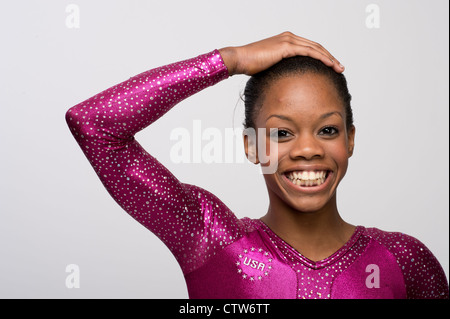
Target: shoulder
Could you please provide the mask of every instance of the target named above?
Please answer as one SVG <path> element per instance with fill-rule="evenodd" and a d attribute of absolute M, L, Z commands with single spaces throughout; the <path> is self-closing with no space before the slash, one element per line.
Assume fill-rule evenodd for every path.
<path fill-rule="evenodd" d="M 226 229 L 232 237 L 238 238 L 244 234 L 252 230 L 253 226 L 249 218 L 240 219 L 235 214 L 223 201 L 210 191 L 198 186 L 184 183 L 183 185 L 184 191 L 190 193 L 189 197 L 195 202 L 195 206 L 200 210 L 200 216 L 202 219 L 202 225 L 211 229 L 220 228 L 223 233 Z"/>
<path fill-rule="evenodd" d="M 366 234 L 367 235 L 388 249 L 392 253 L 395 255 L 402 255 L 398 257 L 404 257 L 405 255 L 414 254 L 420 252 L 429 251 L 424 244 L 414 237 L 404 233 L 400 232 L 394 232 L 384 231 L 377 228 L 365 228 Z"/>
<path fill-rule="evenodd" d="M 383 246 L 395 257 L 404 276 L 408 298 L 449 298 L 449 294 L 448 283 L 444 272 L 439 262 L 430 250 L 421 241 L 414 237 L 401 232 L 391 232 L 385 231 L 375 228 L 366 228 L 366 234 L 374 240 Z"/>

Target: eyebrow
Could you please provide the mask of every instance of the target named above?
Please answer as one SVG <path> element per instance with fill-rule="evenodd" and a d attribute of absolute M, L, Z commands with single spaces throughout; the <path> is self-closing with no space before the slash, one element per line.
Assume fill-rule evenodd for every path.
<path fill-rule="evenodd" d="M 327 113 L 321 115 L 320 118 L 321 120 L 329 117 L 336 114 L 342 118 L 344 118 L 341 112 L 335 111 Z M 271 117 L 276 117 L 282 119 L 282 120 L 293 121 L 290 117 L 282 115 L 276 114 L 272 114 L 266 119 L 266 123 Z"/>
<path fill-rule="evenodd" d="M 344 118 L 342 114 L 340 113 L 342 112 L 334 111 L 332 112 L 326 113 L 320 116 L 320 119 L 324 119 L 329 117 L 335 114 L 341 116 L 339 117 Z"/>
<path fill-rule="evenodd" d="M 288 117 L 283 115 L 273 114 L 269 116 L 266 120 L 266 123 L 270 118 L 275 117 L 280 118 L 280 119 L 289 121 L 293 121 L 292 119 Z"/>

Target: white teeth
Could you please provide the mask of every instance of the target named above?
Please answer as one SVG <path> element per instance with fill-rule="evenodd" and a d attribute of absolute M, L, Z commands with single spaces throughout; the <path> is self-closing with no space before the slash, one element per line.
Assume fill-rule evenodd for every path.
<path fill-rule="evenodd" d="M 294 171 L 286 175 L 292 183 L 293 183 L 300 186 L 316 186 L 320 185 L 325 181 L 326 177 L 326 171 Z"/>

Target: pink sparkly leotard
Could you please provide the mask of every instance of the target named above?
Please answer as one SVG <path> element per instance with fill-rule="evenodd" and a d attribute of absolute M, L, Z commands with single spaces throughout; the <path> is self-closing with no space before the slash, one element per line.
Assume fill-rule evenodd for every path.
<path fill-rule="evenodd" d="M 135 134 L 162 116 L 177 103 L 191 95 L 228 77 L 228 71 L 218 51 L 214 50 L 198 57 L 147 71 L 116 85 L 69 109 L 66 114 L 66 120 L 73 135 L 109 193 L 125 211 L 160 238 L 175 256 L 184 274 L 190 298 L 448 298 L 449 294 L 447 280 L 440 264 L 428 249 L 413 237 L 400 233 L 385 232 L 378 229 L 358 226 L 350 240 L 334 254 L 323 260 L 314 262 L 301 255 L 258 219 L 239 218 L 213 194 L 199 187 L 183 183 L 170 173 L 164 166 L 142 148 L 134 138 Z"/>

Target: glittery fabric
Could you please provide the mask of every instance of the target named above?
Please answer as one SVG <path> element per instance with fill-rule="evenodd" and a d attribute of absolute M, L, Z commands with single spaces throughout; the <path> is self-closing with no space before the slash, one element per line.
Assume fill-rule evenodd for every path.
<path fill-rule="evenodd" d="M 108 89 L 69 109 L 66 114 L 66 120 L 73 135 L 108 192 L 125 211 L 161 239 L 175 256 L 185 276 L 190 298 L 420 298 L 448 298 L 449 294 L 447 280 L 441 266 L 429 250 L 416 239 L 401 233 L 389 233 L 373 228 L 358 226 L 350 240 L 330 257 L 318 262 L 314 262 L 304 257 L 275 234 L 260 220 L 245 218 L 239 219 L 215 196 L 202 188 L 181 182 L 153 157 L 144 150 L 134 138 L 135 134 L 152 123 L 185 98 L 229 77 L 218 50 L 197 57 L 147 71 Z"/>

